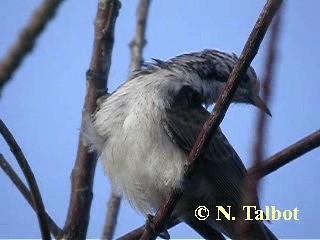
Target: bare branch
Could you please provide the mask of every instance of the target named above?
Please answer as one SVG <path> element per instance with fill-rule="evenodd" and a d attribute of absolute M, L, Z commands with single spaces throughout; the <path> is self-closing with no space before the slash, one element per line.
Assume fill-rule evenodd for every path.
<path fill-rule="evenodd" d="M 130 44 L 131 53 L 130 70 L 130 75 L 134 71 L 140 69 L 143 62 L 143 51 L 146 43 L 145 36 L 147 20 L 148 12 L 151 0 L 140 0 L 138 7 L 137 16 L 136 30 L 135 35 L 133 39 Z M 109 200 L 106 218 L 103 231 L 103 239 L 113 239 L 114 232 L 116 227 L 119 210 L 121 201 L 121 197 L 114 193 L 113 192 Z"/>
<path fill-rule="evenodd" d="M 37 38 L 45 28 L 49 22 L 54 16 L 63 0 L 44 0 L 42 4 L 35 10 L 27 26 L 20 33 L 19 37 L 10 49 L 6 56 L 1 60 L 0 65 L 0 93 L 4 86 L 10 79 L 16 70 L 20 65 L 28 53 L 31 52 L 36 42 Z"/>
<path fill-rule="evenodd" d="M 145 228 L 145 225 L 139 227 L 124 235 L 117 239 L 120 240 L 139 240 L 144 232 Z M 168 223 L 167 221 L 166 227 L 167 225 L 167 229 L 169 229 L 179 224 L 181 222 L 177 220 L 173 220 L 172 217 Z"/>
<path fill-rule="evenodd" d="M 117 239 L 120 240 L 139 240 L 144 232 L 145 228 L 145 225 L 144 225 L 140 227 L 135 229 L 124 235 Z"/>
<path fill-rule="evenodd" d="M 143 58 L 142 55 L 144 47 L 146 44 L 145 34 L 147 21 L 148 12 L 151 0 L 140 0 L 138 9 L 137 14 L 137 19 L 136 30 L 134 38 L 131 42 L 130 44 L 131 54 L 131 58 L 130 67 L 131 73 L 132 71 L 140 69 L 143 62 Z"/>
<path fill-rule="evenodd" d="M 300 140 L 286 148 L 263 161 L 262 160 L 261 167 L 261 175 L 259 176 L 263 177 L 275 171 L 294 160 L 299 157 L 312 150 L 319 147 L 320 145 L 320 130 L 318 130 L 313 133 Z M 250 172 L 254 171 L 254 167 L 253 167 L 248 170 L 249 174 Z"/>
<path fill-rule="evenodd" d="M 41 233 L 43 239 L 51 239 L 50 233 L 47 222 L 46 214 L 44 206 L 38 186 L 33 173 L 21 149 L 15 140 L 13 136 L 1 119 L 0 120 L 0 132 L 6 141 L 17 161 L 27 181 L 32 194 L 32 200 L 34 203 L 35 209 L 38 219 L 40 227 Z"/>
<path fill-rule="evenodd" d="M 0 155 L 0 166 L 7 175 L 15 185 L 20 192 L 24 197 L 32 208 L 36 211 L 36 208 L 32 199 L 32 194 L 10 165 L 5 159 L 1 153 Z M 61 239 L 63 235 L 63 231 L 57 225 L 50 216 L 46 213 L 45 213 L 50 231 L 54 236 L 57 239 Z"/>
<path fill-rule="evenodd" d="M 120 207 L 121 199 L 122 198 L 115 193 L 113 191 L 109 200 L 106 219 L 103 230 L 103 235 L 102 239 L 113 239 L 114 234 L 117 222 L 117 219 Z"/>
<path fill-rule="evenodd" d="M 111 58 L 114 40 L 114 32 L 115 24 L 119 9 L 121 5 L 118 0 L 99 0 L 98 7 L 95 23 L 95 35 L 93 51 L 90 65 L 90 69 L 87 73 L 87 91 L 84 104 L 83 113 L 92 114 L 96 107 L 96 101 L 100 94 L 106 88 L 109 71 L 111 63 Z M 96 153 L 90 153 L 88 147 L 83 145 L 80 134 L 76 161 L 72 173 L 72 190 L 68 213 L 64 229 L 66 239 L 85 239 L 89 220 L 91 204 L 93 196 L 92 189 L 97 157 Z M 84 126 L 84 122 L 82 119 L 82 127 Z"/>
<path fill-rule="evenodd" d="M 260 15 L 253 29 L 238 61 L 230 75 L 225 87 L 215 105 L 212 113 L 201 130 L 192 150 L 189 155 L 188 160 L 185 166 L 185 176 L 189 175 L 198 157 L 201 153 L 203 147 L 210 133 L 216 131 L 216 130 L 223 119 L 229 105 L 242 77 L 245 73 L 251 62 L 257 53 L 260 45 L 270 24 L 272 19 L 282 2 L 281 0 L 269 0 Z M 155 239 L 158 233 L 160 233 L 164 227 L 167 220 L 170 216 L 175 206 L 182 194 L 182 189 L 175 189 L 165 201 L 158 211 L 153 222 L 149 224 L 155 234 L 145 230 L 141 239 Z"/>
<path fill-rule="evenodd" d="M 264 156 L 264 149 L 266 142 L 265 136 L 267 125 L 267 115 L 263 111 L 259 111 L 257 118 L 256 131 L 256 137 L 254 145 L 253 154 L 253 167 L 254 171 L 249 172 L 247 181 L 244 187 L 244 192 L 242 205 L 253 205 L 258 206 L 258 199 L 259 183 L 261 172 L 261 167 Z M 262 90 L 262 99 L 264 103 L 268 106 L 271 98 L 271 91 L 273 84 L 274 79 L 276 62 L 277 54 L 277 46 L 279 37 L 282 11 L 281 13 L 280 8 L 271 27 L 271 33 L 267 52 L 264 81 L 262 81 L 263 85 Z M 258 236 L 259 233 L 249 230 L 255 228 L 250 228 L 250 224 L 253 224 L 253 222 L 245 221 L 244 215 L 239 218 L 239 224 L 237 224 L 238 230 L 240 234 L 240 239 L 266 239 L 266 236 Z"/>

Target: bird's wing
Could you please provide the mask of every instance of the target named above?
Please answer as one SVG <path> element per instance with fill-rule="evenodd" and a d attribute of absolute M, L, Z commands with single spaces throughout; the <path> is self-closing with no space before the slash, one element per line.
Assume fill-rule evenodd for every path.
<path fill-rule="evenodd" d="M 204 196 L 209 204 L 209 209 L 215 206 L 231 206 L 231 209 L 239 209 L 241 201 L 241 192 L 247 172 L 240 158 L 219 128 L 209 138 L 200 156 L 199 165 L 194 168 L 195 172 L 200 170 L 202 172 L 194 173 L 196 177 L 201 178 L 196 184 L 206 184 L 206 188 L 201 188 L 203 192 L 198 194 L 202 196 L 194 196 L 194 188 L 190 192 L 186 191 L 187 199 L 195 200 L 197 205 L 202 202 Z M 201 96 L 191 88 L 186 86 L 181 89 L 171 105 L 166 111 L 166 113 L 162 120 L 163 127 L 173 143 L 179 147 L 188 155 L 191 150 L 200 130 L 210 114 L 201 104 L 202 102 Z M 208 227 L 212 229 L 211 235 L 216 239 L 223 239 L 222 235 L 215 232 L 221 230 L 231 238 L 235 238 L 236 232 L 233 224 L 228 220 L 223 219 L 217 223 L 220 227 L 210 222 L 199 225 L 191 219 L 187 216 L 185 219 L 187 224 L 196 230 L 200 234 L 202 234 L 201 229 L 203 230 Z M 257 231 L 257 236 L 261 236 L 262 233 L 268 239 L 278 239 L 259 221 L 254 221 L 251 226 L 251 231 Z M 186 205 L 190 205 L 192 210 L 193 203 L 188 201 Z M 193 184 L 195 188 L 201 187 Z M 213 238 L 202 235 L 209 239 Z M 208 229 L 204 231 L 208 233 Z"/>
<path fill-rule="evenodd" d="M 217 196 L 215 196 L 217 203 L 221 202 L 237 207 L 240 201 L 241 196 L 240 189 L 246 175 L 246 170 L 241 160 L 233 148 L 219 128 L 215 133 L 210 136 L 201 155 L 200 164 L 204 164 L 204 167 L 206 176 L 213 186 L 217 188 Z M 170 108 L 166 110 L 166 113 L 162 120 L 163 127 L 173 143 L 179 146 L 184 151 L 189 154 L 198 135 L 204 123 L 210 114 L 201 104 L 202 102 L 201 98 L 198 93 L 189 87 L 183 87 L 175 98 Z"/>

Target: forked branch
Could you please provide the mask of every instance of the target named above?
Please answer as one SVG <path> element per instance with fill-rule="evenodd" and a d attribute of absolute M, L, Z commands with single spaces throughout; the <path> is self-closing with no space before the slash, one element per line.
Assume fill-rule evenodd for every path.
<path fill-rule="evenodd" d="M 7 175 L 15 185 L 20 192 L 24 197 L 32 208 L 36 211 L 36 208 L 32 198 L 32 194 L 23 182 L 10 165 L 3 156 L 4 155 L 0 154 L 0 166 Z M 47 213 L 45 213 L 50 231 L 56 239 L 61 239 L 63 235 L 63 232 L 53 220 Z"/>
<path fill-rule="evenodd" d="M 32 196 L 32 200 L 34 204 L 40 227 L 41 233 L 43 239 L 51 239 L 51 237 L 47 221 L 46 213 L 40 192 L 36 181 L 33 173 L 21 149 L 17 143 L 13 136 L 1 119 L 0 120 L 0 132 L 9 146 L 11 151 L 15 157 L 26 179 L 30 189 Z"/>
<path fill-rule="evenodd" d="M 92 114 L 96 107 L 96 100 L 106 88 L 111 62 L 111 58 L 114 41 L 114 29 L 120 6 L 119 0 L 100 0 L 98 3 L 98 8 L 95 21 L 94 46 L 89 70 L 87 73 L 87 90 L 83 110 L 84 114 Z M 64 238 L 69 239 L 85 239 L 87 231 L 93 194 L 92 189 L 94 176 L 97 160 L 97 155 L 89 151 L 89 148 L 83 144 L 80 134 L 78 145 L 78 149 L 76 161 L 72 173 L 72 184 L 71 197 L 66 221 L 64 229 L 65 234 Z M 86 126 L 83 117 L 82 122 L 82 127 Z"/>

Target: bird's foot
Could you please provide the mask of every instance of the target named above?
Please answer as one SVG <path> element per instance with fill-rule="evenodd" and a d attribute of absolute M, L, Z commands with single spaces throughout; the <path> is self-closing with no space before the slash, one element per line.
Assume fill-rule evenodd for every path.
<path fill-rule="evenodd" d="M 170 236 L 167 230 L 168 229 L 164 229 L 162 232 L 158 233 L 156 232 L 154 228 L 155 228 L 154 223 L 154 215 L 153 217 L 150 213 L 149 215 L 148 213 L 146 223 L 145 225 L 146 229 L 150 234 L 151 232 L 151 235 L 156 235 L 163 239 L 169 240 L 170 238 Z"/>

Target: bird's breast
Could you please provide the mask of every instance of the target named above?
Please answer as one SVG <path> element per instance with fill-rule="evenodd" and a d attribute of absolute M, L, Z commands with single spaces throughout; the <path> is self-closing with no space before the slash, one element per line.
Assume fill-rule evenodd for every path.
<path fill-rule="evenodd" d="M 187 156 L 177 146 L 173 144 L 164 130 L 161 121 L 163 112 L 161 102 L 157 99 L 141 95 L 128 102 L 122 119 L 118 118 L 120 122 L 114 124 L 117 128 L 110 125 L 109 135 L 102 153 L 102 157 L 104 161 L 105 169 L 108 174 L 115 189 L 126 196 L 132 204 L 144 213 L 151 213 L 159 206 L 166 195 L 171 189 L 179 186 L 182 180 L 183 166 L 185 160 Z M 112 112 L 108 115 L 112 119 Z"/>

